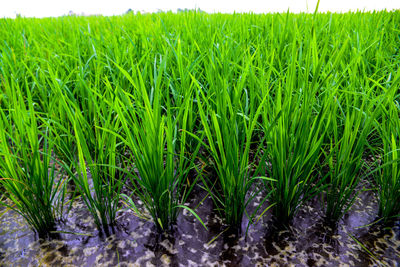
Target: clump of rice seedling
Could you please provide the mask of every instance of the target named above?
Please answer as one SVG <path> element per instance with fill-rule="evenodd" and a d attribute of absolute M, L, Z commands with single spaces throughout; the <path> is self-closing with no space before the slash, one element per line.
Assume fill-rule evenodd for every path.
<path fill-rule="evenodd" d="M 185 208 L 190 212 L 206 227 L 194 211 L 185 205 L 188 196 L 196 184 L 197 178 L 190 183 L 188 179 L 189 173 L 195 166 L 194 161 L 201 145 L 193 149 L 193 153 L 188 155 L 186 142 L 188 134 L 187 127 L 189 108 L 194 97 L 187 95 L 178 112 L 174 115 L 170 106 L 170 99 L 166 101 L 166 114 L 161 114 L 164 108 L 161 104 L 162 80 L 166 62 L 164 56 L 157 71 L 154 71 L 154 76 L 143 77 L 140 71 L 136 70 L 133 77 L 118 65 L 117 66 L 137 91 L 135 96 L 119 89 L 118 103 L 115 107 L 123 129 L 121 139 L 132 156 L 128 160 L 128 164 L 134 166 L 137 171 L 130 171 L 129 176 L 134 187 L 133 194 L 143 202 L 145 207 L 151 216 L 156 226 L 159 231 L 169 231 L 175 222 L 180 211 Z M 154 88 L 152 98 L 148 95 L 144 81 L 144 77 L 154 82 Z M 143 216 L 136 206 L 133 200 L 129 199 L 133 210 Z"/>
<path fill-rule="evenodd" d="M 321 94 L 319 88 L 328 84 L 329 71 L 321 67 L 324 62 L 323 57 L 328 51 L 326 46 L 320 51 L 322 55 L 318 62 L 318 57 L 312 59 L 309 55 L 304 59 L 297 49 L 297 44 L 293 42 L 289 55 L 292 59 L 284 74 L 277 81 L 273 83 L 274 91 L 263 92 L 269 94 L 268 102 L 265 106 L 263 114 L 263 124 L 265 129 L 267 162 L 266 171 L 269 177 L 273 178 L 275 182 L 267 183 L 267 189 L 271 192 L 270 201 L 275 204 L 273 211 L 278 227 L 287 226 L 292 220 L 303 203 L 322 191 L 324 177 L 319 177 L 317 167 L 322 154 L 322 148 L 330 118 L 330 104 L 327 100 L 327 94 Z M 310 43 L 303 46 L 309 47 L 309 53 L 314 54 L 318 52 L 318 47 L 314 35 Z M 340 61 L 342 51 L 338 49 L 334 66 Z M 304 68 L 299 65 L 303 60 L 305 64 Z M 322 81 L 319 77 L 325 77 Z"/>
<path fill-rule="evenodd" d="M 329 154 L 327 158 L 329 169 L 328 173 L 329 177 L 326 193 L 326 218 L 329 223 L 335 225 L 341 218 L 351 207 L 357 196 L 356 188 L 361 178 L 361 169 L 364 163 L 362 159 L 364 151 L 368 144 L 368 137 L 372 129 L 375 113 L 373 109 L 374 105 L 368 102 L 368 96 L 355 92 L 350 95 L 344 92 L 344 97 L 346 104 L 345 110 L 342 110 L 340 104 L 340 97 L 331 114 L 333 117 L 331 121 L 332 132 L 330 137 Z M 340 124 L 341 121 L 340 116 L 344 116 L 343 121 L 343 125 Z"/>
<path fill-rule="evenodd" d="M 320 192 L 323 179 L 317 180 L 317 176 L 313 173 L 318 162 L 321 156 L 321 150 L 325 134 L 325 120 L 327 117 L 328 109 L 325 107 L 321 109 L 315 118 L 312 114 L 312 105 L 303 103 L 299 107 L 298 103 L 300 96 L 294 98 L 289 95 L 286 100 L 277 99 L 276 106 L 277 110 L 276 117 L 280 111 L 280 115 L 275 122 L 272 120 L 266 121 L 266 128 L 269 126 L 271 130 L 267 133 L 267 151 L 268 155 L 267 160 L 270 165 L 266 167 L 269 177 L 274 178 L 274 182 L 270 183 L 268 187 L 271 192 L 270 201 L 275 203 L 273 211 L 277 221 L 283 226 L 287 226 L 293 218 L 301 204 Z M 271 123 L 277 124 L 272 128 Z"/>
<path fill-rule="evenodd" d="M 242 96 L 239 88 L 242 88 L 248 75 L 251 58 L 249 58 L 248 65 L 242 73 L 241 78 L 230 90 L 224 87 L 221 77 L 214 79 L 210 72 L 209 75 L 210 84 L 214 89 L 215 97 L 207 96 L 201 87 L 198 83 L 197 102 L 202 125 L 202 131 L 206 138 L 206 142 L 202 142 L 209 152 L 213 162 L 217 177 L 215 181 L 210 178 L 204 180 L 206 188 L 211 196 L 226 224 L 234 231 L 241 231 L 241 225 L 243 216 L 246 212 L 246 208 L 250 202 L 260 190 L 251 191 L 253 185 L 256 179 L 273 180 L 266 177 L 257 177 L 260 170 L 259 166 L 254 162 L 261 157 L 260 151 L 263 143 L 255 144 L 253 141 L 255 131 L 258 126 L 258 120 L 263 109 L 267 95 L 258 107 L 246 109 L 240 99 L 244 98 L 247 105 L 249 101 L 249 96 L 244 91 Z M 250 159 L 250 153 L 254 152 L 253 159 Z M 249 94 L 256 95 L 255 91 L 250 91 Z M 233 73 L 228 73 L 224 78 L 228 77 Z"/>
<path fill-rule="evenodd" d="M 116 214 L 120 207 L 120 194 L 124 184 L 123 165 L 119 151 L 121 144 L 117 136 L 120 128 L 120 122 L 115 114 L 114 107 L 115 103 L 113 100 L 115 97 L 109 83 L 106 83 L 107 91 L 101 96 L 95 91 L 90 93 L 92 101 L 97 111 L 94 118 L 89 122 L 85 119 L 76 103 L 63 97 L 64 101 L 60 101 L 64 109 L 62 114 L 66 114 L 70 120 L 73 130 L 66 128 L 63 133 L 63 128 L 59 128 L 60 135 L 58 137 L 59 143 L 65 138 L 69 138 L 73 131 L 77 151 L 76 161 L 73 160 L 71 153 L 65 154 L 68 163 L 72 162 L 71 168 L 68 169 L 71 176 L 82 198 L 99 229 L 104 231 L 105 235 L 109 235 L 115 224 Z M 60 125 L 58 123 L 55 128 Z M 72 172 L 76 169 L 76 173 Z"/>
<path fill-rule="evenodd" d="M 375 180 L 378 186 L 379 206 L 379 216 L 383 221 L 385 223 L 392 221 L 400 216 L 400 118 L 400 107 L 391 101 L 388 108 L 383 111 L 382 121 L 378 127 L 383 144 L 381 162 L 377 167 L 375 175 Z"/>
<path fill-rule="evenodd" d="M 55 230 L 56 220 L 62 216 L 66 189 L 66 179 L 61 169 L 56 166 L 56 161 L 51 155 L 54 150 L 51 128 L 45 127 L 39 116 L 35 111 L 31 96 L 28 90 L 26 104 L 21 95 L 21 91 L 18 86 L 14 86 L 13 95 L 9 96 L 11 100 L 9 109 L 5 110 L 0 110 L 0 183 L 6 192 L 9 203 L 6 199 L 1 200 L 0 204 L 4 205 L 20 214 L 40 237 L 45 237 L 50 235 L 51 231 Z"/>

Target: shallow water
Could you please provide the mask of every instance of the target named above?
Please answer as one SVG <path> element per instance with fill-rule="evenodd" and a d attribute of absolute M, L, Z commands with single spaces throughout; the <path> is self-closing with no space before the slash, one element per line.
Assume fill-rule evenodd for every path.
<path fill-rule="evenodd" d="M 270 265 L 323 266 L 336 266 L 341 265 L 360 266 L 373 265 L 398 266 L 400 259 L 400 222 L 388 229 L 378 225 L 358 228 L 374 221 L 377 209 L 377 201 L 372 191 L 366 191 L 361 193 L 352 210 L 342 219 L 336 233 L 323 225 L 321 208 L 318 199 L 309 202 L 299 213 L 289 230 L 277 231 L 271 223 L 271 214 L 267 213 L 257 224 L 251 226 L 247 238 L 243 234 L 239 237 L 225 231 L 213 243 L 207 244 L 224 230 L 221 219 L 213 211 L 213 202 L 207 198 L 196 211 L 207 224 L 207 232 L 187 210 L 182 212 L 172 234 L 159 236 L 151 222 L 137 218 L 129 211 L 119 212 L 115 233 L 107 238 L 100 236 L 90 216 L 80 201 L 75 203 L 67 219 L 58 226 L 58 230 L 72 233 L 60 233 L 58 237 L 52 240 L 39 240 L 19 215 L 9 210 L 2 218 L 0 225 L 0 266 L 91 266 L 95 265 L 112 266 L 119 264 L 123 266 L 262 266 Z M 197 188 L 193 193 L 193 201 L 189 205 L 194 208 L 206 194 Z M 259 197 L 249 209 L 253 210 L 262 199 Z M 246 229 L 247 219 L 244 219 L 242 227 L 244 233 Z"/>

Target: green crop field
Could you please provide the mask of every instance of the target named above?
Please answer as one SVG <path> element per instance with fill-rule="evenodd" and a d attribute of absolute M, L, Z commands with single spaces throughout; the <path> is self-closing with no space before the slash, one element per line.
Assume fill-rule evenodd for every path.
<path fill-rule="evenodd" d="M 325 223 L 334 227 L 351 208 L 361 189 L 375 191 L 379 201 L 378 220 L 386 224 L 400 217 L 400 11 L 362 12 L 339 14 L 208 14 L 197 11 L 179 13 L 133 14 L 110 17 L 77 17 L 0 19 L 0 203 L 19 213 L 39 236 L 47 236 L 70 211 L 74 201 L 82 201 L 98 227 L 107 235 L 118 222 L 116 214 L 127 207 L 134 215 L 153 221 L 159 232 L 168 232 L 183 211 L 190 213 L 206 232 L 209 221 L 186 204 L 192 198 L 194 189 L 207 192 L 226 227 L 240 232 L 243 218 L 248 217 L 248 230 L 263 216 L 270 214 L 274 222 L 288 228 L 306 201 L 320 199 Z M 248 209 L 254 199 L 261 196 L 263 204 L 251 213 Z"/>

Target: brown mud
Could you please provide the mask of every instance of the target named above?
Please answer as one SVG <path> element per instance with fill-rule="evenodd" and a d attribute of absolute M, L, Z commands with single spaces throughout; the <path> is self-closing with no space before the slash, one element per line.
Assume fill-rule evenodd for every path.
<path fill-rule="evenodd" d="M 275 226 L 269 211 L 255 224 L 250 227 L 247 237 L 245 234 L 248 221 L 245 217 L 242 224 L 242 234 L 238 236 L 225 230 L 223 222 L 214 210 L 213 202 L 208 198 L 195 210 L 209 228 L 207 232 L 189 211 L 184 210 L 179 217 L 177 223 L 170 234 L 159 235 L 151 222 L 136 218 L 130 210 L 119 212 L 113 236 L 105 237 L 100 235 L 90 215 L 79 200 L 75 202 L 71 211 L 64 222 L 58 223 L 58 236 L 50 240 L 40 240 L 29 228 L 19 214 L 9 210 L 2 216 L 0 224 L 0 266 L 92 266 L 96 265 L 109 266 L 190 266 L 265 266 L 270 265 L 283 266 L 287 265 L 302 266 L 398 266 L 400 259 L 400 225 L 398 221 L 389 228 L 378 224 L 362 227 L 376 220 L 378 204 L 373 191 L 362 191 L 351 211 L 339 223 L 337 230 L 332 230 L 324 224 L 322 208 L 319 199 L 314 199 L 301 208 L 290 229 L 282 230 Z M 207 195 L 197 187 L 192 194 L 192 200 L 188 205 L 193 208 Z M 262 200 L 260 195 L 247 210 L 253 211 Z"/>

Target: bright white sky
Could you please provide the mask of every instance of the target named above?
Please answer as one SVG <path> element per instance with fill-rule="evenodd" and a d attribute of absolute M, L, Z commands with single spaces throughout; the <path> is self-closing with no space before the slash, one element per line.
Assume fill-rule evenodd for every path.
<path fill-rule="evenodd" d="M 190 9 L 199 8 L 207 12 L 219 12 L 230 13 L 234 11 L 239 12 L 247 12 L 251 11 L 256 13 L 279 12 L 285 12 L 288 8 L 292 12 L 312 12 L 316 6 L 317 0 L 107 0 L 6 0 L 0 0 L 0 17 L 15 17 L 17 13 L 25 17 L 38 17 L 59 16 L 67 14 L 70 10 L 76 13 L 111 15 L 117 15 L 126 12 L 129 8 L 135 11 L 141 11 L 154 12 L 158 10 L 162 10 L 166 11 L 170 10 L 175 11 L 179 8 L 183 9 L 187 8 Z M 377 10 L 388 9 L 386 10 L 400 9 L 400 0 L 321 0 L 320 4 L 319 11 L 345 12 L 351 10 Z"/>

